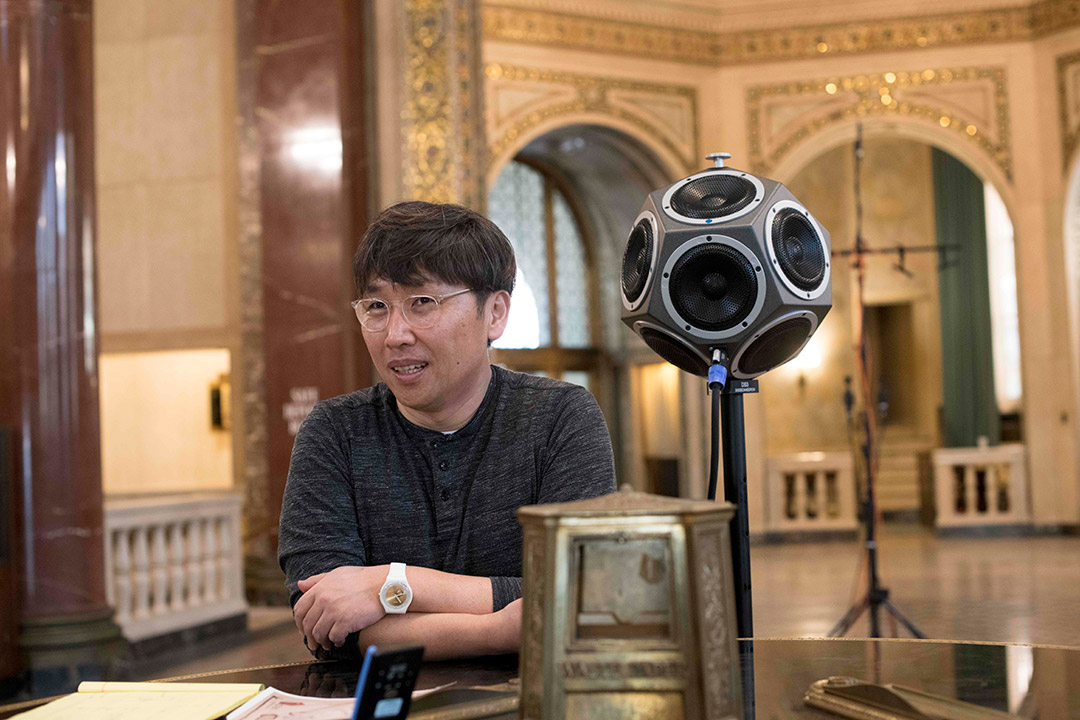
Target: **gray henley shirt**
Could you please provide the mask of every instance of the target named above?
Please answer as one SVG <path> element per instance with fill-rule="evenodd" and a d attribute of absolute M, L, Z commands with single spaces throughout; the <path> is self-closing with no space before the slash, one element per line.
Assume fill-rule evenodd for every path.
<path fill-rule="evenodd" d="M 473 418 L 461 429 L 449 435 L 412 424 L 399 413 L 395 398 L 384 383 L 318 403 L 302 425 L 295 439 L 280 520 L 279 559 L 294 606 L 300 595 L 298 580 L 345 565 L 362 566 L 402 562 L 457 574 L 491 577 L 494 611 L 520 597 L 523 541 L 515 510 L 524 505 L 581 500 L 615 491 L 613 454 L 606 424 L 594 397 L 583 387 L 494 367 L 489 389 Z"/>

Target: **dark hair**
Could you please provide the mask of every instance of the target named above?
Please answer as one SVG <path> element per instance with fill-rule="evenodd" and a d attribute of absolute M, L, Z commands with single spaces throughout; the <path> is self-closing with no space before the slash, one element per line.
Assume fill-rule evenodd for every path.
<path fill-rule="evenodd" d="M 464 285 L 476 291 L 478 303 L 482 304 L 491 293 L 501 290 L 513 292 L 516 264 L 513 248 L 504 234 L 493 222 L 476 212 L 459 205 L 409 201 L 392 205 L 381 212 L 369 226 L 360 241 L 353 259 L 354 284 L 358 295 L 365 293 L 371 283 L 381 278 L 398 285 L 419 285 L 431 280 Z"/>

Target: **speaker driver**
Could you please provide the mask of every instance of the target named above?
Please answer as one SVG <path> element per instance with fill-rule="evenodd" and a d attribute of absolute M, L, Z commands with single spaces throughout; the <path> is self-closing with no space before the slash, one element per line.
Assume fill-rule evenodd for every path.
<path fill-rule="evenodd" d="M 689 345 L 663 329 L 646 322 L 637 322 L 634 328 L 650 348 L 666 361 L 687 372 L 704 377 L 708 376 L 709 360 Z"/>
<path fill-rule="evenodd" d="M 764 301 L 765 289 L 760 265 L 747 248 L 733 239 L 722 236 L 702 236 L 683 245 L 668 260 L 664 269 L 662 293 L 666 308 L 686 330 L 705 339 L 720 339 L 734 335 L 745 329 L 760 310 Z"/>
<path fill-rule="evenodd" d="M 742 216 L 754 209 L 764 196 L 764 185 L 755 177 L 736 170 L 720 169 L 700 173 L 689 178 L 685 181 L 672 186 L 663 197 L 664 210 L 672 217 L 682 222 L 692 224 L 706 224 L 729 221 Z"/>
<path fill-rule="evenodd" d="M 815 222 L 801 205 L 789 200 L 776 203 L 770 210 L 766 228 L 766 243 L 770 258 L 780 277 L 787 287 L 801 298 L 813 299 L 821 295 L 827 286 L 830 272 L 829 249 Z"/>
<path fill-rule="evenodd" d="M 731 370 L 734 376 L 743 379 L 754 378 L 788 361 L 798 354 L 817 328 L 817 317 L 812 312 L 802 311 L 785 315 L 771 322 L 740 347 L 732 361 Z"/>
<path fill-rule="evenodd" d="M 656 219 L 651 212 L 645 211 L 640 214 L 628 238 L 623 258 L 622 271 L 622 298 L 624 307 L 628 310 L 635 310 L 641 305 L 652 279 L 656 255 Z"/>

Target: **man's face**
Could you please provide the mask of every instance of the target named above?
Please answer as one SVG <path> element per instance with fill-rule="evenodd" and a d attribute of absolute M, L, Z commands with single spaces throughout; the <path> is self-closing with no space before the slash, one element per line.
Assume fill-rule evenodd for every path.
<path fill-rule="evenodd" d="M 482 308 L 478 309 L 476 293 L 468 292 L 441 300 L 433 326 L 426 328 L 415 328 L 405 321 L 400 308 L 407 297 L 417 295 L 441 296 L 466 288 L 433 280 L 418 286 L 401 286 L 379 279 L 370 286 L 363 296 L 379 298 L 392 306 L 387 327 L 377 333 L 363 329 L 363 335 L 374 364 L 400 406 L 430 415 L 455 411 L 487 381 L 489 370 L 488 341 L 499 338 L 505 328 L 509 305 L 509 295 L 504 290 L 488 296 Z"/>

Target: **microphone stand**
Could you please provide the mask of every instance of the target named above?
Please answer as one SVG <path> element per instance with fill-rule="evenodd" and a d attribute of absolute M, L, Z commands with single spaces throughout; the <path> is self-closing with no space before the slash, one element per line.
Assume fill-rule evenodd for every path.
<path fill-rule="evenodd" d="M 757 392 L 757 381 L 736 381 L 728 384 L 726 359 L 720 350 L 714 350 L 713 361 L 708 374 L 708 390 L 712 397 L 712 419 L 711 458 L 708 497 L 709 501 L 715 501 L 722 425 L 723 471 L 725 500 L 735 505 L 735 513 L 730 525 L 730 540 L 739 651 L 740 652 L 744 719 L 752 720 L 755 716 L 752 591 L 751 584 L 745 443 L 745 425 L 742 394 Z"/>
<path fill-rule="evenodd" d="M 866 246 L 862 232 L 863 218 L 861 194 L 861 168 L 864 153 L 861 122 L 856 128 L 855 157 L 855 188 L 856 221 L 855 244 L 852 251 L 835 253 L 854 256 L 853 266 L 857 282 L 853 313 L 858 319 L 857 348 L 857 364 L 863 399 L 863 410 L 860 416 L 862 437 L 861 454 L 865 482 L 861 499 L 860 517 L 865 524 L 865 556 L 867 564 L 867 586 L 865 595 L 851 606 L 828 633 L 828 637 L 842 637 L 849 631 L 864 611 L 869 611 L 870 637 L 881 638 L 880 615 L 883 609 L 917 638 L 926 638 L 921 632 L 895 605 L 889 598 L 889 590 L 881 582 L 878 572 L 878 547 L 876 531 L 877 509 L 875 495 L 876 461 L 879 450 L 877 426 L 871 399 L 872 387 L 868 367 L 868 341 L 866 329 L 865 278 L 865 256 L 871 252 Z M 844 398 L 850 432 L 855 396 L 847 382 Z M 899 255 L 902 267 L 904 255 Z"/>

